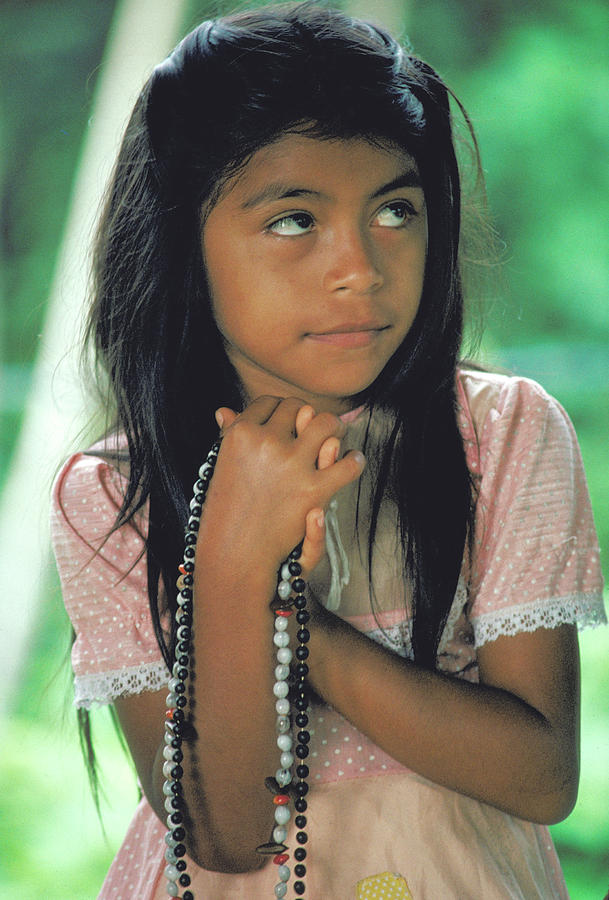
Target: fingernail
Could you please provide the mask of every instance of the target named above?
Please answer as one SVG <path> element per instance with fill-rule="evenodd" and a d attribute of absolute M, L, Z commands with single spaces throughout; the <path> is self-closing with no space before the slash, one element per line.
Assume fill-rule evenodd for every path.
<path fill-rule="evenodd" d="M 215 419 L 217 423 L 219 428 L 222 428 L 224 421 L 224 417 L 220 410 L 216 410 L 215 414 Z"/>
<path fill-rule="evenodd" d="M 365 464 L 365 458 L 363 454 L 359 451 L 355 451 L 354 457 L 358 463 L 362 468 Z"/>
<path fill-rule="evenodd" d="M 316 519 L 318 525 L 321 529 L 324 525 L 325 517 L 323 511 L 322 511 L 317 514 Z"/>

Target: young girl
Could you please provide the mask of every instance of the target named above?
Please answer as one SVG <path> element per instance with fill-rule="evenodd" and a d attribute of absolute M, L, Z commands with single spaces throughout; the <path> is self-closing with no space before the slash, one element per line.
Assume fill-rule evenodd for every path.
<path fill-rule="evenodd" d="M 565 818 L 575 802 L 578 780 L 578 658 L 576 628 L 604 621 L 596 539 L 576 439 L 563 409 L 535 383 L 459 367 L 462 297 L 459 264 L 460 192 L 447 89 L 434 71 L 378 28 L 308 3 L 256 10 L 200 25 L 153 73 L 138 100 L 121 149 L 99 232 L 89 328 L 116 419 L 104 440 L 66 462 L 54 491 L 54 541 L 67 606 L 76 632 L 73 654 L 77 706 L 113 703 L 136 766 L 144 796 L 99 897 L 201 900 L 305 896 L 313 900 L 567 897 L 546 824 Z M 219 429 L 222 441 L 204 464 Z"/>

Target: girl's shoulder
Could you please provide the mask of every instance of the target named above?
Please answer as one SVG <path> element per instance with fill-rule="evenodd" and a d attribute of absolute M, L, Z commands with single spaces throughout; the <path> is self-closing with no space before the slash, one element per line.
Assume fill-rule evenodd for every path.
<path fill-rule="evenodd" d="M 542 386 L 530 378 L 463 367 L 458 369 L 456 380 L 457 409 L 459 426 L 467 449 L 475 448 L 479 451 L 500 436 L 506 443 L 511 442 L 517 432 L 520 440 L 526 441 L 546 430 L 550 422 L 554 422 L 554 429 L 563 430 L 572 436 L 572 426 L 564 409 Z"/>

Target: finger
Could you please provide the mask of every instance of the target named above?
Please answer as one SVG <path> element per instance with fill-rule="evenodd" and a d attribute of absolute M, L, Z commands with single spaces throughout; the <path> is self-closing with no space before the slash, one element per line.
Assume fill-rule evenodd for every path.
<path fill-rule="evenodd" d="M 299 436 L 310 423 L 315 415 L 315 410 L 310 404 L 306 404 L 298 410 L 295 423 L 296 435 Z"/>
<path fill-rule="evenodd" d="M 339 439 L 335 437 L 330 437 L 325 440 L 320 449 L 317 464 L 318 469 L 324 469 L 335 463 L 338 458 L 340 443 Z"/>
<path fill-rule="evenodd" d="M 303 542 L 302 549 L 299 561 L 303 571 L 303 577 L 306 579 L 318 564 L 325 553 L 325 518 L 323 510 L 319 508 L 315 508 L 307 514 L 305 522 L 305 536 Z"/>
<path fill-rule="evenodd" d="M 339 490 L 343 487 L 359 478 L 364 470 L 366 462 L 364 455 L 359 451 L 354 450 L 348 452 L 345 456 L 332 465 L 319 472 L 318 476 L 322 481 L 324 494 L 327 491 L 328 501 Z"/>
<path fill-rule="evenodd" d="M 219 428 L 220 428 L 222 434 L 234 422 L 238 415 L 235 411 L 227 407 L 221 407 L 215 411 L 215 418 Z"/>
<path fill-rule="evenodd" d="M 327 438 L 332 437 L 342 438 L 346 432 L 346 426 L 338 417 L 330 413 L 318 413 L 311 421 L 299 438 L 300 443 L 306 453 L 313 453 L 316 459 L 322 445 Z"/>

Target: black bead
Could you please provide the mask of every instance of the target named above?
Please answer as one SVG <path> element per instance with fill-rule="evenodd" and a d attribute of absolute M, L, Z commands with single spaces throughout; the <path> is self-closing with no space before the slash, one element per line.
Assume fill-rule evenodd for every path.
<path fill-rule="evenodd" d="M 309 775 L 309 767 L 305 764 L 301 764 L 297 766 L 296 770 L 297 778 L 305 780 Z"/>
<path fill-rule="evenodd" d="M 191 636 L 191 631 L 190 627 L 186 626 L 179 626 L 184 629 L 183 630 L 181 635 L 181 639 L 186 642 L 187 640 L 189 643 Z"/>
<path fill-rule="evenodd" d="M 295 751 L 296 756 L 300 759 L 306 759 L 309 753 L 309 747 L 303 744 L 297 744 Z"/>
<path fill-rule="evenodd" d="M 299 864 L 295 866 L 294 870 L 294 874 L 299 878 L 301 878 L 305 876 L 306 872 L 306 866 L 302 864 Z"/>
<path fill-rule="evenodd" d="M 180 665 L 180 666 L 187 667 L 189 664 L 189 658 L 185 653 L 184 655 L 180 655 L 177 660 Z"/>
<path fill-rule="evenodd" d="M 292 550 L 289 555 L 289 559 L 298 560 L 302 552 L 302 542 Z"/>
<path fill-rule="evenodd" d="M 183 722 L 184 720 L 184 714 L 183 710 L 179 709 L 175 709 L 173 713 L 173 718 L 175 722 Z"/>
<path fill-rule="evenodd" d="M 183 776 L 183 769 L 180 765 L 176 765 L 170 770 L 171 778 L 177 781 Z"/>
<path fill-rule="evenodd" d="M 300 797 L 304 797 L 308 793 L 309 789 L 308 782 L 302 781 L 295 784 L 295 793 Z"/>
<path fill-rule="evenodd" d="M 173 849 L 174 854 L 178 857 L 182 857 L 185 855 L 186 851 L 185 845 L 179 842 Z M 298 834 L 297 839 L 298 841 Z"/>
<path fill-rule="evenodd" d="M 300 564 L 296 561 L 292 560 L 288 564 L 289 571 L 292 576 L 298 576 L 302 573 L 302 568 Z"/>
<path fill-rule="evenodd" d="M 192 575 L 193 574 L 186 574 L 182 576 L 184 585 L 187 586 L 192 586 L 194 583 L 194 579 Z"/>
<path fill-rule="evenodd" d="M 299 881 L 295 881 L 294 884 L 294 890 L 295 894 L 300 895 L 304 895 L 305 890 L 305 886 L 303 882 Z"/>
<path fill-rule="evenodd" d="M 297 633 L 297 639 L 303 644 L 307 643 L 310 638 L 310 634 L 309 630 L 303 627 Z"/>
<path fill-rule="evenodd" d="M 185 538 L 185 545 L 190 546 L 196 544 L 197 538 L 196 534 L 188 533 Z M 197 514 L 193 509 L 193 515 L 196 515 L 200 516 L 200 512 Z"/>
<path fill-rule="evenodd" d="M 194 564 L 191 562 L 186 562 L 183 566 L 186 572 L 192 574 L 194 571 Z"/>
<path fill-rule="evenodd" d="M 184 681 L 178 681 L 174 688 L 174 693 L 181 694 L 185 693 L 185 686 Z"/>
<path fill-rule="evenodd" d="M 171 747 L 174 749 L 179 750 L 181 747 L 183 742 L 181 737 L 174 737 L 171 742 Z"/>
<path fill-rule="evenodd" d="M 193 604 L 191 600 L 186 600 L 180 607 L 183 612 L 189 615 L 192 615 L 193 611 Z"/>
<path fill-rule="evenodd" d="M 183 813 L 178 811 L 171 814 L 170 819 L 173 825 L 178 825 L 182 823 L 184 818 Z"/>
<path fill-rule="evenodd" d="M 185 600 L 191 600 L 193 595 L 192 589 L 189 587 L 184 587 L 180 592 L 180 596 Z"/>
<path fill-rule="evenodd" d="M 298 713 L 295 718 L 296 725 L 300 728 L 304 728 L 308 725 L 309 719 L 306 713 Z"/>
<path fill-rule="evenodd" d="M 305 595 L 298 595 L 294 601 L 294 605 L 297 610 L 301 610 L 305 608 L 307 603 Z"/>
<path fill-rule="evenodd" d="M 299 797 L 295 800 L 294 805 L 296 810 L 301 813 L 306 812 L 308 805 L 307 801 L 303 797 Z"/>
<path fill-rule="evenodd" d="M 183 892 L 182 896 L 182 900 L 194 900 L 194 895 L 188 890 Z"/>
<path fill-rule="evenodd" d="M 182 804 L 181 798 L 177 796 L 175 796 L 171 799 L 170 804 L 174 809 L 178 810 L 181 808 Z"/>
<path fill-rule="evenodd" d="M 188 669 L 184 667 L 182 667 L 178 669 L 177 676 L 181 681 L 185 681 L 188 677 Z"/>
<path fill-rule="evenodd" d="M 199 518 L 195 517 L 191 517 L 188 522 L 188 531 L 196 533 L 199 529 Z"/>
<path fill-rule="evenodd" d="M 181 654 L 187 654 L 190 648 L 190 644 L 189 641 L 182 640 L 178 642 L 176 649 Z M 188 657 L 181 656 L 180 659 L 186 659 L 184 665 L 188 665 Z"/>
<path fill-rule="evenodd" d="M 172 832 L 173 838 L 177 841 L 182 841 L 185 837 L 186 833 L 184 827 L 176 827 Z"/>
<path fill-rule="evenodd" d="M 298 843 L 303 844 L 307 843 L 308 837 L 305 831 L 298 831 L 296 835 L 296 839 Z"/>
<path fill-rule="evenodd" d="M 199 518 L 201 515 L 202 511 L 202 507 L 199 505 L 195 504 L 191 509 L 190 511 L 192 516 Z"/>
<path fill-rule="evenodd" d="M 296 827 L 300 829 L 304 829 L 306 827 L 307 821 L 306 816 L 303 815 L 299 815 L 295 817 L 295 823 Z"/>
<path fill-rule="evenodd" d="M 299 594 L 303 593 L 306 587 L 305 581 L 301 578 L 295 578 L 292 583 L 292 587 L 295 593 Z"/>
<path fill-rule="evenodd" d="M 298 732 L 297 737 L 298 742 L 302 744 L 308 744 L 310 740 L 310 734 L 307 730 L 302 730 Z"/>
<path fill-rule="evenodd" d="M 197 504 L 201 504 L 203 503 L 205 499 L 205 495 L 203 491 L 198 491 L 194 494 L 193 498 Z"/>
<path fill-rule="evenodd" d="M 299 679 L 304 679 L 309 672 L 309 668 L 307 664 L 301 662 L 301 663 L 297 664 L 295 668 L 295 672 Z"/>
<path fill-rule="evenodd" d="M 191 560 L 195 557 L 196 553 L 195 549 L 191 546 L 187 546 L 184 552 L 184 556 L 187 561 Z"/>
<path fill-rule="evenodd" d="M 182 787 L 179 781 L 173 781 L 170 786 L 171 791 L 175 794 L 178 795 L 182 793 Z"/>
<path fill-rule="evenodd" d="M 310 653 L 309 649 L 305 646 L 297 646 L 295 653 L 298 660 L 302 661 L 307 659 Z"/>
<path fill-rule="evenodd" d="M 187 864 L 185 860 L 179 859 L 175 864 L 178 871 L 183 872 L 187 869 Z"/>
<path fill-rule="evenodd" d="M 180 876 L 179 880 L 179 884 L 184 887 L 188 887 L 190 885 L 191 881 L 190 877 L 188 874 L 184 874 Z"/>
<path fill-rule="evenodd" d="M 179 709 L 183 709 L 186 707 L 187 703 L 187 699 L 183 694 L 176 699 L 176 707 Z"/>
<path fill-rule="evenodd" d="M 304 711 L 307 709 L 308 705 L 307 699 L 300 696 L 294 701 L 294 706 L 300 711 Z"/>
<path fill-rule="evenodd" d="M 298 611 L 296 615 L 296 619 L 299 624 L 304 625 L 309 621 L 310 617 L 309 613 L 304 609 Z"/>
<path fill-rule="evenodd" d="M 177 763 L 181 763 L 183 759 L 183 755 L 182 750 L 178 749 L 173 753 L 172 758 L 172 760 Z"/>
<path fill-rule="evenodd" d="M 189 628 L 192 626 L 192 616 L 182 611 L 181 611 L 179 615 L 175 618 L 178 626 L 185 626 Z"/>

